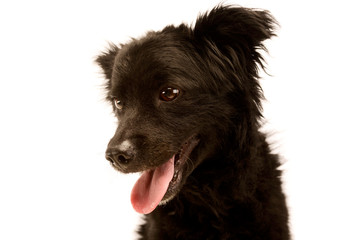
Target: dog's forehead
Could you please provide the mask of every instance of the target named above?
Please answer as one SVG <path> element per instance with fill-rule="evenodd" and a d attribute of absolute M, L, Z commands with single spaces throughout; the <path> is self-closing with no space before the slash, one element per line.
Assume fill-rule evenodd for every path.
<path fill-rule="evenodd" d="M 141 53 L 132 53 L 126 52 L 117 56 L 115 62 L 114 71 L 111 79 L 112 85 L 112 90 L 125 95 L 125 93 L 133 94 L 133 90 L 134 91 L 139 88 L 147 89 L 156 88 L 160 86 L 165 78 L 165 72 L 161 69 L 164 69 L 161 62 L 152 55 L 145 51 L 141 51 Z"/>
<path fill-rule="evenodd" d="M 123 95 L 127 93 L 132 94 L 140 88 L 151 90 L 156 90 L 167 85 L 181 85 L 183 77 L 189 70 L 189 66 L 185 66 L 189 64 L 189 58 L 184 51 L 178 42 L 161 37 L 155 34 L 153 34 L 140 40 L 133 40 L 133 42 L 123 46 L 116 56 L 115 61 L 112 79 L 112 86 L 111 91 L 114 91 L 114 94 L 123 92 Z"/>

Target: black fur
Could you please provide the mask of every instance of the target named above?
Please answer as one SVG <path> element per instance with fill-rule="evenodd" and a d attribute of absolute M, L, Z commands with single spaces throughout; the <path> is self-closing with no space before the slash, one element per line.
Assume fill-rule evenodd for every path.
<path fill-rule="evenodd" d="M 97 63 L 103 68 L 107 81 L 108 100 L 119 99 L 123 109 L 117 110 L 114 106 L 114 111 L 119 120 L 119 126 L 109 145 L 110 149 L 126 139 L 131 139 L 134 144 L 129 161 L 125 161 L 119 169 L 123 172 L 136 172 L 156 167 L 168 160 L 193 135 L 200 141 L 189 157 L 183 170 L 183 179 L 172 200 L 165 205 L 159 206 L 151 213 L 145 216 L 145 222 L 139 230 L 140 239 L 152 240 L 173 239 L 192 239 L 196 240 L 215 239 L 253 239 L 282 240 L 289 239 L 288 216 L 285 199 L 281 186 L 278 155 L 272 154 L 264 134 L 260 132 L 262 91 L 258 81 L 258 70 L 263 67 L 263 59 L 260 53 L 265 49 L 262 42 L 274 36 L 275 19 L 266 11 L 219 5 L 209 12 L 199 17 L 193 27 L 183 24 L 179 26 L 168 26 L 158 32 L 149 32 L 145 37 L 120 46 L 113 45 L 97 58 Z M 180 94 L 175 100 L 166 102 L 159 99 L 160 90 L 165 87 L 175 87 L 180 89 Z"/>

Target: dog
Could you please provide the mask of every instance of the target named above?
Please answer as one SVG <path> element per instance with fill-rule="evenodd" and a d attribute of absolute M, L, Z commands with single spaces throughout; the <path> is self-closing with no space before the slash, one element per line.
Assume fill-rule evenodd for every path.
<path fill-rule="evenodd" d="M 141 176 L 135 184 L 131 193 L 131 202 L 136 211 L 144 215 L 145 223 L 140 226 L 138 232 L 142 240 L 185 239 L 189 240 L 232 239 L 248 239 L 285 240 L 290 238 L 286 201 L 281 185 L 280 159 L 272 152 L 264 134 L 259 130 L 262 124 L 262 106 L 263 94 L 259 81 L 259 70 L 263 69 L 265 62 L 261 53 L 266 52 L 264 41 L 274 36 L 278 24 L 268 11 L 245 8 L 234 5 L 219 5 L 199 16 L 193 25 L 169 25 L 160 31 L 147 33 L 144 37 L 133 39 L 127 44 L 111 45 L 97 57 L 96 61 L 102 69 L 106 79 L 106 97 L 112 106 L 119 124 L 107 148 L 105 156 L 114 168 L 124 173 L 142 172 Z"/>

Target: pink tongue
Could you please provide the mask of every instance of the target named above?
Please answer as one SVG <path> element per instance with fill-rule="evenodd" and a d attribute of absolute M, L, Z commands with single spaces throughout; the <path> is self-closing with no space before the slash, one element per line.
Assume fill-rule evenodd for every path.
<path fill-rule="evenodd" d="M 174 173 L 174 156 L 168 161 L 154 170 L 144 172 L 141 176 L 137 181 L 134 186 L 131 193 L 131 201 L 134 209 L 139 213 L 143 214 L 147 214 L 153 211 L 157 206 L 160 202 L 164 196 L 167 190 L 169 184 L 173 177 Z"/>

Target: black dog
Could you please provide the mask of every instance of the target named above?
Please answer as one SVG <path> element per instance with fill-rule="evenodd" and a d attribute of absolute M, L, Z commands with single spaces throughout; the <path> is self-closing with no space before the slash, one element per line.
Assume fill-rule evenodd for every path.
<path fill-rule="evenodd" d="M 142 239 L 160 240 L 165 239 L 192 239 L 196 240 L 215 239 L 253 239 L 280 240 L 289 239 L 288 214 L 281 185 L 278 156 L 272 154 L 264 134 L 260 132 L 262 91 L 258 81 L 258 70 L 263 67 L 263 59 L 258 50 L 266 50 L 262 42 L 274 35 L 275 21 L 268 12 L 232 6 L 217 6 L 211 11 L 199 17 L 192 28 L 184 24 L 177 26 L 168 26 L 158 32 L 149 32 L 145 37 L 120 46 L 113 46 L 97 58 L 97 63 L 103 68 L 107 81 L 108 100 L 112 103 L 115 114 L 118 119 L 118 127 L 108 146 L 106 157 L 114 167 L 124 173 L 143 172 L 133 189 L 131 198 L 135 211 L 145 214 L 145 222 L 139 230 Z"/>

